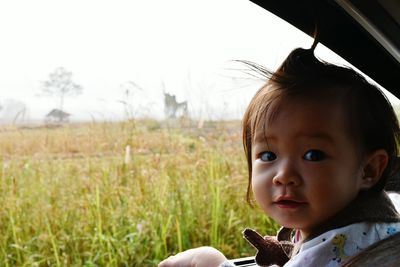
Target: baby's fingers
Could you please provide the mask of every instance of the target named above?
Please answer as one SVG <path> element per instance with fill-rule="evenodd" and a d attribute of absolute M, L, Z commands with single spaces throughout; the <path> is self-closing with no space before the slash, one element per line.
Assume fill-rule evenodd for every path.
<path fill-rule="evenodd" d="M 158 264 L 158 267 L 170 267 L 174 265 L 171 265 L 171 261 L 173 256 L 171 256 L 166 259 L 162 261 Z"/>
<path fill-rule="evenodd" d="M 165 260 L 159 263 L 158 267 L 216 267 L 226 260 L 226 258 L 221 252 L 214 248 L 210 247 L 200 247 L 198 248 L 190 249 L 179 253 L 174 256 L 171 256 Z"/>
<path fill-rule="evenodd" d="M 169 257 L 159 263 L 158 267 L 190 267 L 192 266 L 191 261 L 192 263 L 192 255 L 186 251 L 185 251 Z"/>

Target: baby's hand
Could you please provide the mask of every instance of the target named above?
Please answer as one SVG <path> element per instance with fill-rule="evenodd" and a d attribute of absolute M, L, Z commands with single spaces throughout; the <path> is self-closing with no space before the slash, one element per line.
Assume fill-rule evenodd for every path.
<path fill-rule="evenodd" d="M 216 249 L 212 247 L 198 247 L 200 248 L 190 249 L 182 252 L 168 258 L 159 263 L 158 267 L 217 267 L 223 262 L 227 260 L 225 256 L 221 252 Z"/>

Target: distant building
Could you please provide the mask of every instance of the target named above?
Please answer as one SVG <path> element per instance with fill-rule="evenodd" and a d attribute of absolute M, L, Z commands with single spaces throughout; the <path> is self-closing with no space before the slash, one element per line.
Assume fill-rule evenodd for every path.
<path fill-rule="evenodd" d="M 46 116 L 46 122 L 53 123 L 57 123 L 68 122 L 71 115 L 72 114 L 70 114 L 58 109 L 52 109 Z"/>

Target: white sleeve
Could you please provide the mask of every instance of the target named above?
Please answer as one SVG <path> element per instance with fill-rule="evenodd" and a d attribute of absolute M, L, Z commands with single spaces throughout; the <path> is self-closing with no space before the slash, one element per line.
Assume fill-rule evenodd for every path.
<path fill-rule="evenodd" d="M 219 267 L 234 267 L 236 266 L 232 263 L 230 263 L 232 262 L 228 260 L 224 262 L 219 265 Z"/>

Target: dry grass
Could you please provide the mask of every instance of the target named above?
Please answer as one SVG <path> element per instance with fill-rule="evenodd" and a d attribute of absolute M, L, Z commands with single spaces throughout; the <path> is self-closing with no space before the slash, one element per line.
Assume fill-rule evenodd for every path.
<path fill-rule="evenodd" d="M 136 121 L 136 122 L 75 125 L 57 128 L 17 129 L 11 127 L 0 129 L 0 198 L 2 205 L 0 212 L 0 266 L 155 266 L 159 260 L 170 254 L 198 245 L 212 245 L 222 250 L 230 257 L 245 256 L 255 252 L 240 236 L 244 227 L 251 226 L 266 234 L 277 229 L 262 213 L 249 207 L 245 202 L 247 175 L 238 122 L 213 123 L 200 130 L 188 127 L 183 129 L 162 127 L 164 123 L 153 121 Z M 126 148 L 129 144 L 131 149 L 130 160 L 126 162 Z"/>

